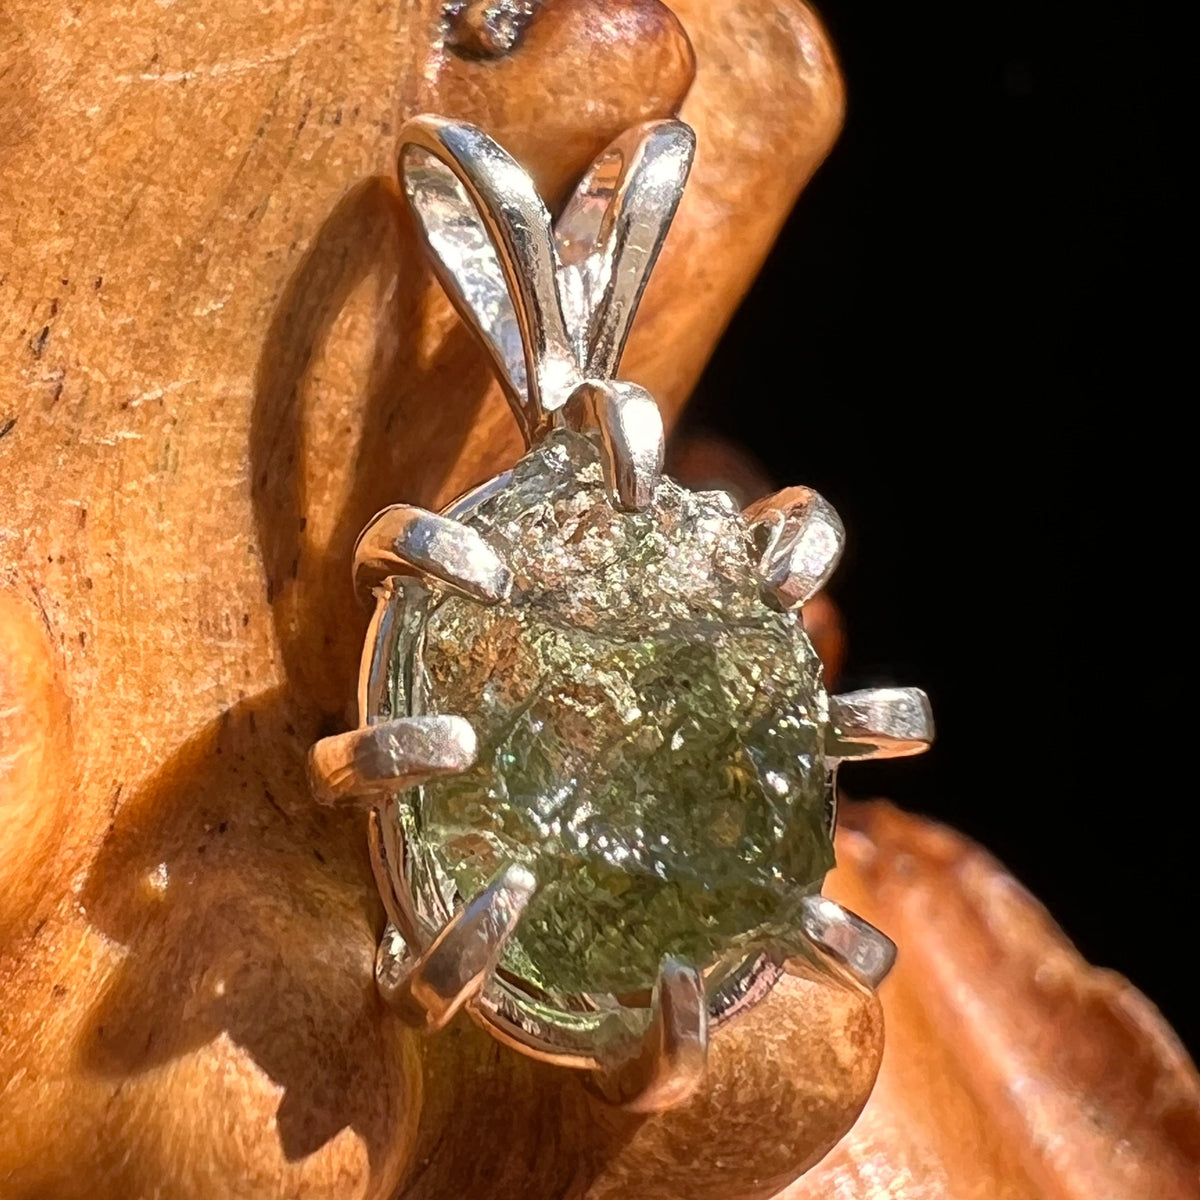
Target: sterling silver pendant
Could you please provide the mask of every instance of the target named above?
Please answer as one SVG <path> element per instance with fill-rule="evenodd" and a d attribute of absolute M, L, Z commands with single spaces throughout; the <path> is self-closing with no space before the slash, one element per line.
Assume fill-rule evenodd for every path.
<path fill-rule="evenodd" d="M 690 492 L 663 476 L 663 425 L 655 402 L 641 386 L 614 379 L 638 302 L 683 190 L 695 145 L 691 128 L 672 120 L 632 128 L 595 161 L 555 223 L 527 173 L 479 129 L 425 115 L 401 131 L 400 179 L 442 285 L 488 351 L 529 448 L 521 462 L 438 513 L 398 504 L 377 515 L 360 536 L 353 582 L 374 608 L 359 685 L 359 729 L 319 741 L 310 755 L 314 790 L 324 803 L 367 797 L 371 858 L 389 921 L 376 961 L 380 992 L 417 1026 L 438 1030 L 463 1008 L 494 1036 L 528 1055 L 591 1072 L 605 1097 L 643 1111 L 672 1107 L 701 1087 L 709 1032 L 764 996 L 796 955 L 874 988 L 889 970 L 896 949 L 883 934 L 820 893 L 833 859 L 836 766 L 845 759 L 916 754 L 933 738 L 928 702 L 918 689 L 885 689 L 828 697 L 798 611 L 834 571 L 844 530 L 834 510 L 810 488 L 789 488 L 740 512 L 724 493 Z"/>

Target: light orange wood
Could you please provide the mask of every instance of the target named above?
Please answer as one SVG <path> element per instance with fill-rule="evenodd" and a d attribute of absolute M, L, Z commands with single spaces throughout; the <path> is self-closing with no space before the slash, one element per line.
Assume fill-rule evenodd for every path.
<path fill-rule="evenodd" d="M 779 1190 L 849 1127 L 868 1094 L 882 1047 L 880 1007 L 859 989 L 790 978 L 756 1013 L 716 1036 L 709 1092 L 687 1109 L 643 1122 L 598 1106 L 574 1077 L 528 1062 L 463 1023 L 427 1040 L 398 1027 L 375 999 L 370 964 L 382 917 L 365 862 L 362 819 L 313 806 L 302 775 L 307 745 L 346 719 L 365 621 L 349 589 L 349 548 L 366 517 L 394 499 L 433 504 L 504 465 L 517 451 L 516 431 L 484 364 L 421 263 L 393 181 L 394 134 L 405 115 L 429 109 L 479 122 L 527 164 L 555 199 L 611 137 L 635 121 L 680 111 L 700 133 L 698 164 L 630 345 L 626 369 L 676 414 L 796 196 L 837 135 L 844 95 L 829 44 L 809 9 L 789 0 L 549 0 L 506 50 L 428 0 L 385 5 L 282 0 L 263 6 L 224 0 L 89 0 L 73 8 L 12 0 L 0 17 L 0 853 L 0 1197 L 6 1200 L 376 1197 L 751 1200 Z M 967 1196 L 938 1116 L 969 1093 L 980 1180 L 1039 1180 L 1039 1147 L 1060 1130 L 1023 1126 L 1004 1105 L 1002 1060 L 971 1081 L 972 1022 L 950 1035 L 938 997 L 905 974 L 884 996 L 893 1028 L 880 1100 L 843 1151 L 861 1165 L 846 1196 Z M 1135 1090 L 1103 1086 L 1082 1056 L 1064 1066 L 1065 1088 L 1121 1114 L 1162 1082 L 1175 1107 L 1143 1115 L 1131 1155 L 1171 1154 L 1184 1171 L 1196 1101 L 1184 1059 L 1149 1051 L 1166 1037 L 1145 1013 L 1125 1029 L 1142 1065 Z M 850 859 L 848 892 L 901 911 L 905 893 Z M 1058 1176 L 1094 1161 L 1096 1138 Z M 446 44 L 446 35 L 492 57 L 469 58 Z M 916 922 L 896 932 L 919 945 L 927 932 Z"/>
<path fill-rule="evenodd" d="M 1119 975 L 1087 965 L 1035 899 L 975 843 L 947 828 L 880 804 L 847 806 L 838 845 L 839 863 L 827 890 L 891 935 L 904 950 L 882 993 L 888 1040 L 877 1089 L 852 1134 L 785 1196 L 789 1200 L 867 1196 L 969 1200 L 1193 1200 L 1200 1195 L 1200 1079 L 1186 1052 L 1151 1003 Z"/>
<path fill-rule="evenodd" d="M 372 511 L 402 497 L 430 502 L 503 466 L 516 449 L 515 430 L 482 361 L 423 267 L 394 183 L 395 131 L 406 114 L 429 109 L 479 122 L 533 169 L 548 196 L 558 197 L 599 149 L 633 122 L 678 111 L 694 80 L 693 45 L 678 18 L 657 0 L 559 0 L 541 6 L 510 52 L 472 60 L 446 47 L 441 4 L 349 5 L 318 0 L 91 3 L 72 11 L 16 0 L 0 20 L 0 346 L 0 735 L 0 1096 L 0 1195 L 20 1197 L 388 1196 L 406 1170 L 423 1107 L 422 1042 L 391 1023 L 374 996 L 370 964 L 381 916 L 365 864 L 362 820 L 312 806 L 301 770 L 308 743 L 345 717 L 365 625 L 348 586 L 349 548 Z M 840 83 L 819 29 L 805 8 L 759 1 L 693 13 L 694 40 L 719 46 L 723 21 L 771 18 L 779 28 L 757 83 L 734 63 L 686 102 L 708 142 L 694 183 L 703 202 L 682 213 L 631 357 L 645 371 L 676 356 L 660 339 L 688 328 L 690 364 L 656 379 L 665 408 L 675 412 L 798 191 L 833 139 L 840 116 Z M 793 96 L 787 160 L 761 166 L 748 246 L 718 251 L 749 192 L 722 189 L 743 143 L 778 119 Z"/>

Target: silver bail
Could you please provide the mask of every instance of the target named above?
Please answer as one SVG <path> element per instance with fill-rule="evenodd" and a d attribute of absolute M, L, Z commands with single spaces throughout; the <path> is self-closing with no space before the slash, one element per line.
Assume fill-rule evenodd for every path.
<path fill-rule="evenodd" d="M 438 277 L 461 316 L 487 350 L 528 446 L 543 438 L 582 383 L 613 380 L 642 294 L 683 191 L 694 152 L 694 132 L 676 119 L 646 123 L 624 132 L 598 157 L 584 175 L 555 224 L 530 175 L 490 137 L 472 125 L 423 114 L 408 121 L 400 132 L 399 169 L 401 184 Z"/>

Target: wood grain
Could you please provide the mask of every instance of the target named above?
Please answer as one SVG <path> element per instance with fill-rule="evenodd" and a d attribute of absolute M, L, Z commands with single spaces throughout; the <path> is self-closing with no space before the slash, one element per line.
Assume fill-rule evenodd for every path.
<path fill-rule="evenodd" d="M 879 1004 L 849 983 L 792 977 L 752 1016 L 716 1036 L 709 1092 L 681 1112 L 639 1121 L 599 1106 L 577 1080 L 504 1051 L 464 1021 L 434 1040 L 400 1030 L 376 1000 L 370 964 L 382 917 L 365 863 L 362 820 L 312 805 L 301 770 L 309 743 L 344 722 L 365 624 L 348 587 L 349 548 L 367 516 L 394 499 L 436 503 L 509 462 L 517 433 L 484 364 L 420 261 L 394 182 L 394 133 L 406 115 L 430 109 L 484 124 L 558 199 L 599 148 L 631 122 L 680 111 L 701 136 L 696 170 L 631 342 L 626 369 L 676 414 L 799 191 L 837 136 L 844 93 L 828 41 L 808 8 L 784 0 L 545 0 L 509 47 L 469 57 L 445 44 L 453 23 L 433 0 L 384 5 L 282 0 L 260 7 L 225 0 L 87 0 L 72 8 L 11 0 L 0 17 L 0 1036 L 0 1197 L 6 1200 L 376 1197 L 759 1200 L 812 1164 L 854 1122 L 880 1063 Z M 1063 1181 L 1093 1167 L 1103 1138 L 1047 1158 L 1083 1107 L 1161 1172 L 1119 1178 L 1171 1188 L 1194 1166 L 1194 1077 L 1153 1018 L 1120 991 L 1137 1020 L 1099 1020 L 1097 1040 L 1124 1032 L 1137 1079 L 1110 1078 L 1082 1043 L 1058 1075 L 1078 1106 L 1047 1104 L 1035 1129 L 1005 1096 L 1005 1059 L 965 1080 L 977 1049 L 986 1006 L 951 1021 L 930 988 L 955 982 L 943 960 L 927 986 L 917 968 L 884 995 L 893 1029 L 875 1115 L 815 1174 L 854 1196 L 1034 1195 L 1031 1191 L 970 1192 L 963 1180 Z M 852 860 L 840 878 L 864 910 L 904 913 L 905 887 Z M 939 1125 L 963 1095 L 965 1150 Z M 1044 998 L 1020 988 L 997 1001 L 1007 1015 Z M 919 965 L 928 926 L 897 929 Z"/>
<path fill-rule="evenodd" d="M 878 1086 L 856 1128 L 819 1168 L 786 1193 L 787 1200 L 898 1196 L 911 1200 L 951 1197 L 984 1200 L 1193 1200 L 1200 1195 L 1200 1078 L 1187 1054 L 1154 1006 L 1122 977 L 1084 962 L 1041 906 L 989 854 L 958 833 L 880 803 L 846 807 L 830 892 L 888 932 L 904 949 L 883 993 L 888 1039 Z"/>
<path fill-rule="evenodd" d="M 364 859 L 361 821 L 313 807 L 301 771 L 308 743 L 344 719 L 365 624 L 348 587 L 349 548 L 368 515 L 396 498 L 434 501 L 510 460 L 516 433 L 482 362 L 421 263 L 394 185 L 394 132 L 409 113 L 430 109 L 481 123 L 531 167 L 548 196 L 558 197 L 598 150 L 630 123 L 679 110 L 696 71 L 692 43 L 676 16 L 656 0 L 561 0 L 541 6 L 510 53 L 472 60 L 445 48 L 443 8 L 427 1 L 388 6 L 285 0 L 263 8 L 219 0 L 84 4 L 71 19 L 52 6 L 16 0 L 0 19 L 0 345 L 0 512 L 3 822 L 1 826 L 0 1195 L 16 1197 L 389 1196 L 407 1167 L 422 1110 L 424 1043 L 394 1027 L 375 999 L 369 965 L 381 918 Z M 797 75 L 796 37 L 825 46 L 807 9 L 779 4 L 779 67 L 757 86 L 720 77 L 691 106 L 750 104 L 771 92 L 823 99 L 822 118 L 798 109 L 791 159 L 768 204 L 756 206 L 752 252 L 716 253 L 720 230 L 695 229 L 711 210 L 683 214 L 662 270 L 702 291 L 709 333 L 662 403 L 674 412 L 796 194 L 836 133 L 841 89 L 827 50 Z M 644 309 L 656 339 L 689 323 L 666 287 Z M 714 133 L 697 185 L 720 197 L 723 145 Z M 723 133 L 727 148 L 759 127 L 750 110 Z M 720 23 L 714 9 L 694 21 L 700 42 Z M 641 362 L 671 357 L 663 344 Z"/>

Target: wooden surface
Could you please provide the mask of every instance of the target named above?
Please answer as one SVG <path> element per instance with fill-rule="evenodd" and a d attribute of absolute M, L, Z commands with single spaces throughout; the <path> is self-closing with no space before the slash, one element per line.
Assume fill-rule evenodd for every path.
<path fill-rule="evenodd" d="M 370 959 L 382 918 L 365 863 L 362 819 L 314 807 L 302 779 L 306 746 L 345 721 L 365 622 L 349 591 L 349 550 L 367 516 L 394 499 L 434 504 L 507 463 L 517 448 L 515 429 L 477 353 L 421 265 L 393 183 L 394 132 L 406 114 L 430 109 L 479 122 L 534 170 L 548 196 L 558 198 L 599 148 L 631 122 L 680 110 L 701 141 L 692 182 L 644 305 L 624 369 L 676 413 L 798 192 L 837 134 L 844 96 L 827 40 L 805 6 L 778 0 L 546 0 L 508 50 L 456 28 L 430 0 L 384 5 L 288 0 L 258 7 L 221 0 L 90 2 L 71 8 L 12 0 L 0 14 L 0 1198 L 413 1197 L 441 1200 L 574 1196 L 751 1200 L 783 1188 L 854 1120 L 878 1066 L 882 1030 L 876 1002 L 855 989 L 790 978 L 752 1018 L 717 1035 L 710 1089 L 691 1109 L 638 1123 L 596 1106 L 575 1080 L 504 1052 L 465 1023 L 430 1041 L 396 1027 L 374 997 Z M 1008 941 L 1012 988 L 932 937 L 904 838 L 943 837 L 889 815 L 873 860 L 843 836 L 840 881 L 855 905 L 905 943 L 905 966 L 884 996 L 891 1026 L 881 1088 L 853 1137 L 799 1185 L 856 1197 L 1033 1196 L 1117 1195 L 1129 1180 L 1171 1200 L 1197 1181 L 1195 1073 L 1140 998 L 1095 979 L 1060 946 L 1054 1010 Z M 1004 1041 L 1026 1026 L 1022 1009 L 1093 1020 L 1070 1055 Z M 949 905 L 969 946 L 995 934 L 988 906 L 972 896 Z M 1039 1106 L 1012 1101 L 1015 1068 L 1039 1087 Z M 443 43 L 447 31 L 492 57 L 468 58 Z M 938 888 L 963 882 L 942 866 Z M 952 1136 L 959 1116 L 976 1140 Z"/>
<path fill-rule="evenodd" d="M 1200 1195 L 1200 1080 L 1186 1052 L 1155 1008 L 1120 975 L 1092 967 L 1081 958 L 1039 904 L 993 859 L 962 835 L 884 804 L 846 806 L 838 843 L 839 864 L 826 890 L 889 933 L 904 948 L 883 993 L 888 1038 L 878 1086 L 854 1131 L 815 1171 L 785 1193 L 786 1200 L 892 1200 L 1193 1200 Z"/>

